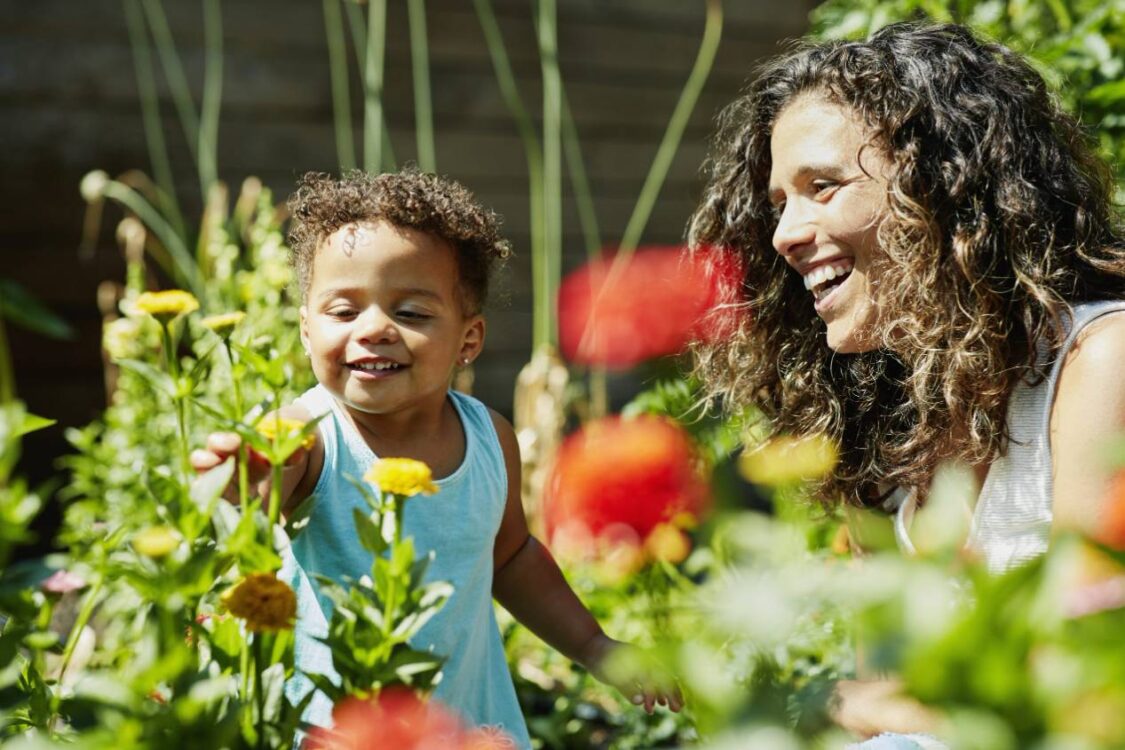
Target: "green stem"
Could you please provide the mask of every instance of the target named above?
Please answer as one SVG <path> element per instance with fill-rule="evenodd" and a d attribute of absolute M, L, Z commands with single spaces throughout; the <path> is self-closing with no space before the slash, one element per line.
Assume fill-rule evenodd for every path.
<path fill-rule="evenodd" d="M 103 580 L 100 576 L 93 584 L 87 594 L 67 639 L 62 656 L 58 679 L 58 684 L 62 684 L 64 678 L 82 631 L 90 620 L 103 584 Z"/>
<path fill-rule="evenodd" d="M 588 177 L 585 170 L 578 132 L 564 88 L 561 92 L 562 114 L 562 142 L 566 163 L 588 260 L 594 260 L 601 251 L 601 239 L 596 210 Z"/>
<path fill-rule="evenodd" d="M 425 172 L 436 172 L 436 152 L 435 148 L 426 18 L 425 0 L 408 0 L 408 6 L 415 113 L 415 125 L 419 167 Z"/>
<path fill-rule="evenodd" d="M 364 153 L 364 168 L 370 173 L 379 173 L 382 169 L 382 134 L 385 129 L 383 119 L 383 84 L 385 53 L 386 21 L 386 0 L 369 0 L 369 9 L 368 32 L 366 46 L 366 62 L 364 74 L 365 90 Z"/>
<path fill-rule="evenodd" d="M 538 39 L 543 85 L 543 202 L 544 250 L 537 269 L 533 267 L 533 273 L 540 277 L 541 298 L 536 299 L 537 318 L 532 322 L 538 330 L 537 340 L 554 343 L 556 339 L 555 300 L 561 272 L 562 237 L 562 194 L 561 101 L 562 97 L 561 78 L 558 63 L 556 4 L 554 0 L 538 0 Z"/>
<path fill-rule="evenodd" d="M 198 299 L 205 299 L 204 288 L 197 264 L 185 244 L 183 239 L 160 213 L 137 192 L 123 183 L 113 180 L 108 183 L 105 189 L 105 197 L 116 201 L 134 213 L 167 249 L 173 261 L 173 268 L 168 269 L 178 283 L 183 283 Z"/>
<path fill-rule="evenodd" d="M 244 407 L 239 379 L 235 371 L 236 364 L 234 354 L 229 342 L 229 338 L 223 337 L 223 345 L 226 352 L 231 376 L 231 381 L 234 400 L 235 420 L 240 421 L 244 418 Z M 243 442 L 240 446 L 237 464 L 239 497 L 240 507 L 246 508 L 249 500 L 248 467 L 248 446 Z"/>
<path fill-rule="evenodd" d="M 173 396 L 179 435 L 179 449 L 181 476 L 185 484 L 190 481 L 191 474 L 190 463 L 190 446 L 187 430 L 186 400 L 181 393 L 181 376 L 175 341 L 171 333 L 172 320 L 160 320 L 161 325 L 165 362 L 168 371 L 172 378 L 175 390 Z"/>
<path fill-rule="evenodd" d="M 7 404 L 15 399 L 15 383 L 9 347 L 7 340 L 6 329 L 2 317 L 0 317 L 0 404 Z"/>
<path fill-rule="evenodd" d="M 267 542 L 272 550 L 273 544 L 272 538 L 274 525 L 278 522 L 280 511 L 281 500 L 280 496 L 282 477 L 282 466 L 279 464 L 271 464 L 271 482 L 268 514 L 269 522 L 269 526 Z"/>
<path fill-rule="evenodd" d="M 542 155 L 533 122 L 521 99 L 499 27 L 489 0 L 474 0 L 474 5 L 486 42 L 502 96 L 515 122 L 524 147 L 528 164 L 530 203 L 531 249 L 533 268 L 546 263 L 545 225 L 543 219 L 544 207 Z M 537 350 L 550 343 L 550 337 L 543 334 L 550 329 L 549 317 L 552 313 L 546 290 L 541 288 L 541 274 L 532 273 L 534 309 L 533 320 L 546 320 L 533 326 L 533 349 Z"/>
<path fill-rule="evenodd" d="M 180 59 L 160 0 L 142 0 L 144 11 L 149 22 L 173 100 L 179 116 L 192 157 L 198 161 L 199 125 L 199 118 L 190 92 L 190 88 Z"/>
<path fill-rule="evenodd" d="M 159 201 L 164 213 L 170 220 L 179 236 L 186 237 L 186 226 L 179 208 L 172 169 L 163 132 L 155 81 L 153 74 L 153 63 L 142 12 L 137 0 L 124 0 L 124 8 L 134 63 L 146 142 L 152 170 L 159 188 Z"/>
<path fill-rule="evenodd" d="M 622 238 L 618 256 L 629 254 L 636 248 L 668 172 L 695 104 L 708 76 L 719 45 L 723 21 L 722 0 L 708 0 L 703 38 L 694 64 L 671 117 Z"/>
<path fill-rule="evenodd" d="M 261 633 L 252 633 L 252 641 L 255 681 L 255 702 L 257 709 L 257 746 L 260 748 L 265 746 L 264 740 L 265 736 L 264 728 L 266 723 L 265 716 L 265 704 L 263 672 L 263 656 L 261 642 Z"/>
<path fill-rule="evenodd" d="M 201 125 L 199 130 L 198 165 L 202 197 L 207 202 L 212 185 L 218 180 L 217 156 L 218 129 L 222 95 L 223 61 L 223 33 L 220 0 L 204 0 L 203 16 L 204 24 L 205 65 L 201 109 Z"/>
<path fill-rule="evenodd" d="M 353 43 L 356 53 L 360 80 L 364 80 L 365 74 L 367 57 L 366 52 L 367 26 L 359 5 L 351 0 L 342 0 L 348 15 L 348 20 L 353 39 Z M 384 113 L 382 117 L 382 132 L 383 162 L 389 170 L 397 170 L 397 163 L 390 136 L 389 130 Z"/>
<path fill-rule="evenodd" d="M 340 0 L 322 0 L 328 50 L 337 153 L 339 163 L 341 170 L 353 170 L 356 165 L 351 120 L 351 108 L 343 22 L 339 6 Z"/>

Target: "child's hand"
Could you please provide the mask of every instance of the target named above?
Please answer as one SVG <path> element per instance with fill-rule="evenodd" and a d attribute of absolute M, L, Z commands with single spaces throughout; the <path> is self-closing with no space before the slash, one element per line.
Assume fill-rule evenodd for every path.
<path fill-rule="evenodd" d="M 205 448 L 192 451 L 190 458 L 191 467 L 197 472 L 201 474 L 214 468 L 233 456 L 238 460 L 242 442 L 240 436 L 233 432 L 215 432 L 208 435 Z M 251 485 L 256 485 L 269 476 L 269 464 L 256 452 L 250 450 L 247 465 L 248 478 Z M 237 481 L 233 476 L 223 494 L 224 498 L 235 505 L 239 503 Z"/>
<path fill-rule="evenodd" d="M 673 677 L 657 665 L 640 649 L 633 645 L 613 640 L 602 634 L 587 649 L 588 657 L 583 660 L 589 670 L 597 679 L 618 689 L 636 705 L 642 705 L 647 713 L 652 714 L 656 705 L 665 706 L 674 712 L 680 712 L 684 702 L 682 695 Z"/>

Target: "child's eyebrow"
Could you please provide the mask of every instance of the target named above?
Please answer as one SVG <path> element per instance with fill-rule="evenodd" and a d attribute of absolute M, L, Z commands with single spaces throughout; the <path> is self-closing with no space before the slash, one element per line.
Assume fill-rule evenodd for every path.
<path fill-rule="evenodd" d="M 419 287 L 407 287 L 393 290 L 399 296 L 407 296 L 424 297 L 436 301 L 441 302 L 445 301 L 441 294 L 431 289 Z M 352 294 L 365 292 L 366 288 L 362 287 L 358 287 L 340 286 L 342 287 L 332 287 L 321 292 L 317 297 L 317 301 L 324 301 L 333 298 Z"/>

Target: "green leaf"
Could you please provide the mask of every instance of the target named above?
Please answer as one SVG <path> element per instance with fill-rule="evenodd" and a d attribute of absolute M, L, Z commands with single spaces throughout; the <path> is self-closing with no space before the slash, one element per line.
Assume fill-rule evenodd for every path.
<path fill-rule="evenodd" d="M 126 358 L 115 362 L 120 368 L 133 372 L 149 383 L 154 390 L 165 395 L 170 398 L 174 398 L 177 391 L 176 385 L 171 376 L 159 369 L 145 362 Z"/>
<path fill-rule="evenodd" d="M 221 496 L 230 482 L 235 468 L 235 459 L 231 457 L 219 465 L 204 473 L 192 482 L 189 493 L 197 508 L 206 515 L 210 516 L 213 512 L 214 505 Z"/>
<path fill-rule="evenodd" d="M 22 423 L 16 427 L 13 439 L 19 438 L 30 433 L 49 427 L 57 423 L 57 420 L 50 419 L 27 413 L 23 417 Z"/>
<path fill-rule="evenodd" d="M 1102 84 L 1091 89 L 1086 95 L 1086 99 L 1099 104 L 1110 105 L 1125 99 L 1125 79 Z"/>
<path fill-rule="evenodd" d="M 72 341 L 75 337 L 75 329 L 63 319 L 52 312 L 19 285 L 10 279 L 0 278 L 0 318 L 4 318 L 25 329 L 57 339 Z"/>
<path fill-rule="evenodd" d="M 353 514 L 355 526 L 360 541 L 364 548 L 376 555 L 380 555 L 387 549 L 387 544 L 382 536 L 378 523 L 358 508 L 353 508 Z"/>

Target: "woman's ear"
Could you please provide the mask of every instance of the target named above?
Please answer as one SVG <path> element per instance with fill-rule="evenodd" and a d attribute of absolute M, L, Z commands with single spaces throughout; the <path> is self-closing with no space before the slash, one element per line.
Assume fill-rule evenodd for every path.
<path fill-rule="evenodd" d="M 458 366 L 467 366 L 478 356 L 483 347 L 485 336 L 485 321 L 483 316 L 478 314 L 473 316 L 467 323 L 464 331 L 458 361 Z"/>

